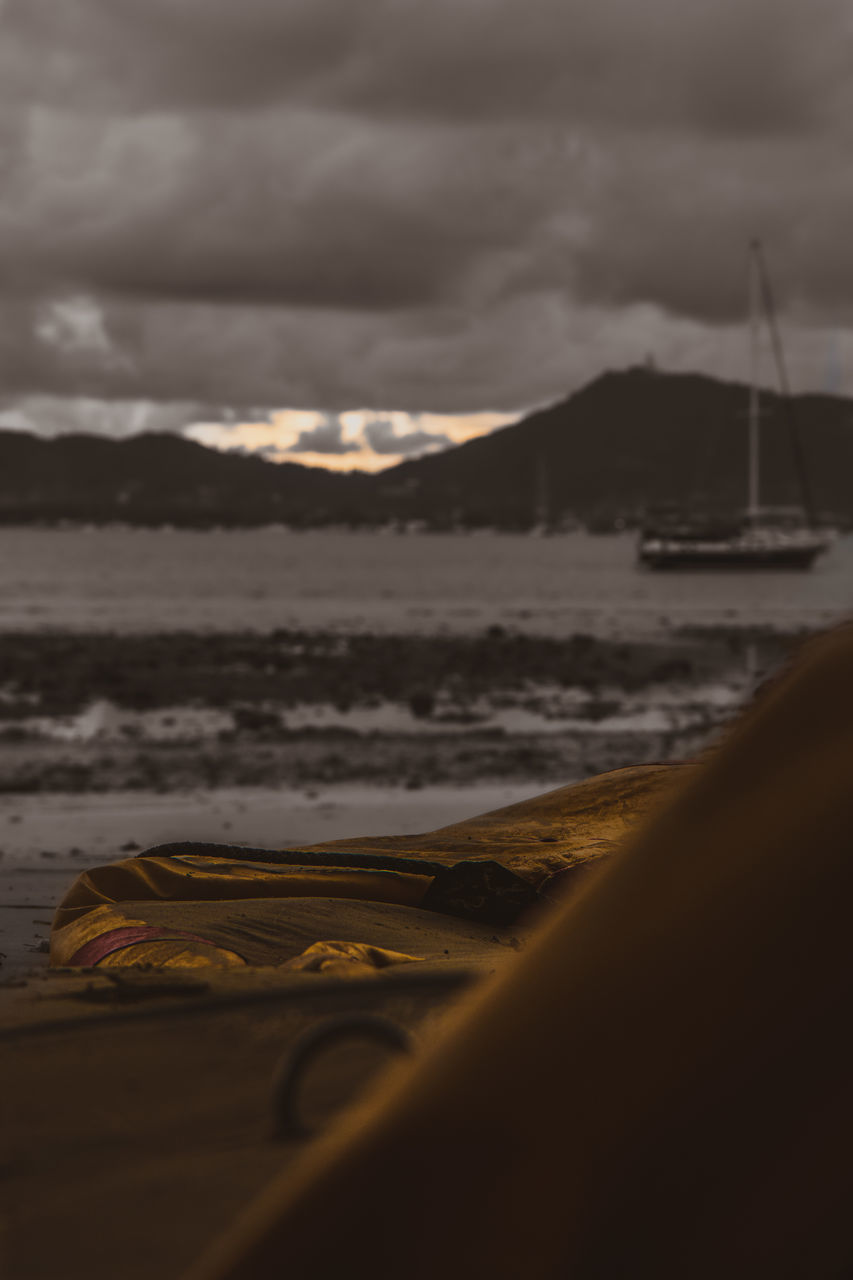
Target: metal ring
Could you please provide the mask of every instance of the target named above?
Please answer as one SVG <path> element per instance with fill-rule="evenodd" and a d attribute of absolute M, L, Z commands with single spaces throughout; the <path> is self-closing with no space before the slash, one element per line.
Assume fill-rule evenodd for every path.
<path fill-rule="evenodd" d="M 317 1053 L 336 1041 L 350 1036 L 371 1039 L 402 1053 L 411 1053 L 415 1046 L 415 1039 L 409 1031 L 389 1018 L 372 1013 L 346 1013 L 327 1018 L 304 1031 L 283 1057 L 275 1071 L 272 1096 L 274 1124 L 272 1137 L 279 1140 L 306 1139 L 315 1135 L 316 1130 L 307 1125 L 299 1113 L 298 1102 L 299 1091 L 307 1070 Z"/>

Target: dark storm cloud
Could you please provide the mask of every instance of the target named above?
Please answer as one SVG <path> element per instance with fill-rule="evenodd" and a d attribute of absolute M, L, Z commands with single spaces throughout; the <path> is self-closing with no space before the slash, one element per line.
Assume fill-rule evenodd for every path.
<path fill-rule="evenodd" d="M 343 439 L 343 424 L 334 418 L 328 418 L 315 427 L 301 431 L 297 439 L 287 452 L 296 453 L 316 453 L 338 455 L 361 451 L 361 443 Z"/>
<path fill-rule="evenodd" d="M 534 181 L 541 147 L 507 165 L 513 130 L 481 136 L 478 131 L 374 122 L 294 112 L 286 115 L 162 117 L 98 120 L 37 113 L 28 132 L 29 169 L 10 182 L 0 230 L 0 260 L 10 288 L 46 291 L 57 288 L 218 301 L 252 300 L 285 305 L 391 310 L 458 293 L 477 262 L 515 246 L 548 210 Z"/>
<path fill-rule="evenodd" d="M 430 451 L 448 447 L 454 442 L 446 435 L 435 432 L 429 432 L 419 429 L 411 431 L 396 433 L 392 422 L 385 419 L 378 419 L 366 424 L 363 430 L 363 435 L 373 452 L 384 455 L 415 455 Z"/>
<path fill-rule="evenodd" d="M 346 57 L 362 23 L 357 5 L 319 0 L 240 0 L 239 6 L 228 0 L 68 0 L 58 5 L 49 0 L 6 0 L 3 18 L 7 92 L 24 91 L 43 102 L 61 102 L 96 110 L 129 112 L 187 107 L 255 106 L 273 100 L 288 100 Z M 37 57 L 39 74 L 36 86 L 27 80 Z"/>
<path fill-rule="evenodd" d="M 692 322 L 719 324 L 743 313 L 742 260 L 747 237 L 762 233 L 779 272 L 780 296 L 814 322 L 847 324 L 853 299 L 853 257 L 847 249 L 853 182 L 848 163 L 853 97 L 846 65 L 852 22 L 840 0 L 460 0 L 0 0 L 0 377 L 9 388 L 121 397 L 422 409 L 513 408 L 547 397 L 653 337 L 679 351 L 703 349 Z"/>
<path fill-rule="evenodd" d="M 745 315 L 747 242 L 761 234 L 780 304 L 813 304 L 849 321 L 853 299 L 853 259 L 845 229 L 853 209 L 853 171 L 839 163 L 837 144 L 818 139 L 766 140 L 746 139 L 724 146 L 718 141 L 703 148 L 705 163 L 684 183 L 695 147 L 689 140 L 660 137 L 655 146 L 636 153 L 626 146 L 598 183 L 595 202 L 597 234 L 581 245 L 572 265 L 576 297 L 618 306 L 641 299 L 658 303 L 673 314 L 717 322 Z"/>
<path fill-rule="evenodd" d="M 609 118 L 641 115 L 670 120 L 676 113 L 687 127 L 777 129 L 812 120 L 816 111 L 815 76 L 838 70 L 837 25 L 844 11 L 831 0 L 815 0 L 807 6 L 783 0 L 652 0 L 641 5 L 629 0 L 459 0 L 240 0 L 81 0 L 5 0 L 6 83 L 44 100 L 113 111 L 188 108 L 250 109 L 274 103 L 321 105 L 452 119 L 582 114 Z M 36 53 L 39 59 L 37 80 L 30 78 Z"/>

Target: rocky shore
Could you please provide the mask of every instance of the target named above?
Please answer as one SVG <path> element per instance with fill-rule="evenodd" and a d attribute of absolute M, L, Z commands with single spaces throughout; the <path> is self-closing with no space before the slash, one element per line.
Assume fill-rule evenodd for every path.
<path fill-rule="evenodd" d="M 1 640 L 3 682 L 0 688 L 0 792 L 184 791 L 193 787 L 270 786 L 320 787 L 352 782 L 408 788 L 512 779 L 561 782 L 629 763 L 686 756 L 700 749 L 749 696 L 762 676 L 782 664 L 801 637 L 765 629 L 685 628 L 655 640 L 617 641 L 576 634 L 563 639 L 514 633 L 496 626 L 470 636 L 439 634 L 428 636 L 277 631 L 262 635 L 165 633 L 148 635 L 8 633 Z"/>

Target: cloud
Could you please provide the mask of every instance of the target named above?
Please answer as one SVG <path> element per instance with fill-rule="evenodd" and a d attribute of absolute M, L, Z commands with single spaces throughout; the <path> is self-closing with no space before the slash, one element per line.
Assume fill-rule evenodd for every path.
<path fill-rule="evenodd" d="M 814 122 L 821 94 L 830 92 L 844 73 L 844 54 L 837 42 L 846 17 L 841 0 L 814 0 L 807 6 L 788 0 L 626 0 L 412 0 L 288 0 L 243 0 L 238 11 L 229 0 L 80 0 L 6 0 L 2 75 L 8 96 L 26 94 L 40 102 L 105 113 L 216 109 L 248 112 L 273 105 L 323 105 L 375 114 L 451 119 L 532 118 L 683 121 L 687 128 L 772 130 Z"/>
<path fill-rule="evenodd" d="M 314 427 L 300 432 L 296 440 L 286 451 L 292 453 L 332 454 L 337 455 L 358 452 L 361 446 L 354 440 L 344 438 L 344 426 L 342 422 L 333 418 L 328 418 Z"/>
<path fill-rule="evenodd" d="M 0 279 L 0 381 L 12 394 L 298 406 L 341 411 L 361 403 L 410 411 L 510 410 L 547 400 L 645 345 L 652 327 L 662 362 L 679 366 L 687 351 L 705 351 L 712 370 L 723 371 L 728 330 L 744 316 L 744 246 L 754 233 L 766 239 L 796 370 L 811 377 L 815 335 L 832 329 L 845 351 L 853 304 L 853 256 L 847 250 L 853 181 L 847 158 L 853 130 L 853 87 L 846 65 L 852 22 L 843 0 L 645 0 L 287 0 L 7 0 L 0 11 Z"/>
<path fill-rule="evenodd" d="M 450 437 L 440 432 L 432 432 L 420 429 L 397 431 L 394 422 L 386 418 L 379 418 L 366 424 L 363 433 L 370 448 L 377 454 L 390 454 L 396 457 L 405 456 L 419 456 L 427 452 L 443 449 L 452 444 Z"/>
<path fill-rule="evenodd" d="M 211 407 L 191 402 L 162 403 L 143 400 L 102 400 L 91 397 L 52 396 L 43 394 L 17 397 L 8 395 L 0 400 L 0 428 L 25 431 L 48 438 L 77 433 L 101 435 L 111 438 L 123 438 L 143 432 L 181 432 L 188 423 L 211 414 Z M 219 410 L 223 417 L 227 415 L 227 410 Z"/>
<path fill-rule="evenodd" d="M 241 0 L 239 11 L 227 0 L 120 0 L 67 0 L 59 7 L 46 0 L 5 0 L 3 52 L 6 92 L 21 92 L 24 85 L 40 100 L 89 110 L 144 111 L 161 107 L 249 107 L 316 91 L 316 81 L 326 78 L 330 64 L 345 62 L 364 22 L 358 7 L 339 0 Z M 41 60 L 36 87 L 28 80 L 38 56 Z"/>
<path fill-rule="evenodd" d="M 464 296 L 469 278 L 481 259 L 510 252 L 548 208 L 536 184 L 540 145 L 526 159 L 518 152 L 507 170 L 506 153 L 518 144 L 514 128 L 458 130 L 313 112 L 244 116 L 89 118 L 36 110 L 28 124 L 28 163 L 9 185 L 0 230 L 0 259 L 12 289 L 37 295 L 55 291 L 215 303 L 255 302 L 292 308 L 315 307 L 385 313 Z"/>

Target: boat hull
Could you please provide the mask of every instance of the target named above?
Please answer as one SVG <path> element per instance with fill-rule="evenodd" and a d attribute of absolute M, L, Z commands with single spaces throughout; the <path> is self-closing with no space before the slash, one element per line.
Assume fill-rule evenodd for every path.
<path fill-rule="evenodd" d="M 686 546 L 682 548 L 669 548 L 657 550 L 640 549 L 639 561 L 652 570 L 715 570 L 719 571 L 756 570 L 773 570 L 802 571 L 810 569 L 824 547 L 773 549 L 702 549 Z"/>
<path fill-rule="evenodd" d="M 638 546 L 638 559 L 641 564 L 656 570 L 776 570 L 801 571 L 810 569 L 819 555 L 828 549 L 832 540 L 826 532 L 803 528 L 792 530 L 751 527 L 743 530 L 722 534 L 648 530 L 641 535 Z"/>

